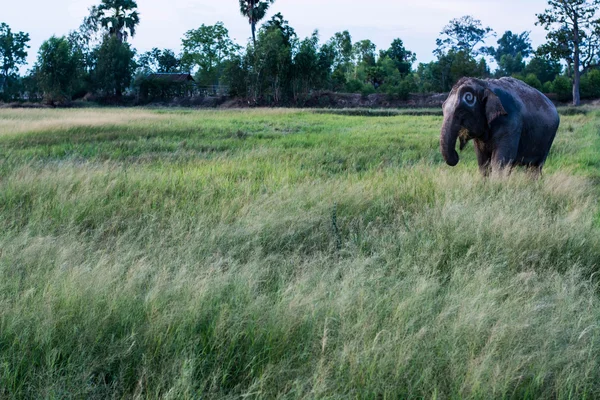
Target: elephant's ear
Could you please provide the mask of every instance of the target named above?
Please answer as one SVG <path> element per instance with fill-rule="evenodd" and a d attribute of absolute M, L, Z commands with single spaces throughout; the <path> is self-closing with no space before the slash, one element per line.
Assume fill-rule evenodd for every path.
<path fill-rule="evenodd" d="M 508 115 L 501 102 L 499 98 L 495 93 L 486 88 L 484 96 L 486 107 L 486 114 L 488 125 L 490 127 L 494 120 L 500 116 Z"/>

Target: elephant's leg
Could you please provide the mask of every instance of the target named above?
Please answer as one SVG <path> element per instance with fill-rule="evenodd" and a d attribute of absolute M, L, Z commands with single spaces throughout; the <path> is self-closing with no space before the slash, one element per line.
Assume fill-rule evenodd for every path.
<path fill-rule="evenodd" d="M 497 173 L 501 175 L 505 174 L 510 175 L 515 164 L 515 155 L 513 152 L 502 149 L 500 149 L 493 152 L 491 161 L 493 173 Z"/>
<path fill-rule="evenodd" d="M 534 179 L 538 179 L 542 177 L 542 169 L 544 164 L 542 161 L 541 163 L 529 164 L 527 167 L 527 173 Z"/>
<path fill-rule="evenodd" d="M 484 177 L 488 177 L 491 172 L 491 165 L 492 153 L 486 148 L 485 143 L 479 141 L 475 141 L 474 144 L 476 154 L 480 172 Z"/>
<path fill-rule="evenodd" d="M 510 126 L 505 128 L 494 134 L 497 139 L 493 144 L 492 158 L 491 162 L 493 172 L 506 173 L 510 174 L 515 164 L 517 157 L 520 139 L 520 134 L 512 134 L 516 131 L 520 133 L 520 129 L 511 128 Z"/>

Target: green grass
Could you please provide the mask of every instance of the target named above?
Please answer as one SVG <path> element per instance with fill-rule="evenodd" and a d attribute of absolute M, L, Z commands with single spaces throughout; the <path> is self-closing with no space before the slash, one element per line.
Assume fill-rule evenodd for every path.
<path fill-rule="evenodd" d="M 596 398 L 600 393 L 600 212 L 597 201 L 600 187 L 600 112 L 562 116 L 562 125 L 543 178 L 535 182 L 519 170 L 509 177 L 481 180 L 471 145 L 464 151 L 460 165 L 452 170 L 443 163 L 437 147 L 441 116 L 347 116 L 283 110 L 220 111 L 95 109 L 91 110 L 0 110 L 0 398 L 366 398 Z"/>

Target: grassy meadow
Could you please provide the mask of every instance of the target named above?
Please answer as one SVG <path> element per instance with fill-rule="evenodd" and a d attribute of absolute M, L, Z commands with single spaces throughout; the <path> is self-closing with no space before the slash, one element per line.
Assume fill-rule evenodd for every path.
<path fill-rule="evenodd" d="M 469 398 L 592 399 L 600 395 L 600 111 L 565 116 L 542 179 L 534 180 L 519 170 L 507 177 L 482 180 L 470 144 L 456 169 L 445 166 L 439 151 L 440 115 L 355 116 L 322 114 L 296 110 L 209 111 L 132 109 L 4 110 L 0 111 L 0 398 L 65 399 L 146 398 L 150 399 L 245 398 L 351 398 L 374 399 L 419 398 Z"/>

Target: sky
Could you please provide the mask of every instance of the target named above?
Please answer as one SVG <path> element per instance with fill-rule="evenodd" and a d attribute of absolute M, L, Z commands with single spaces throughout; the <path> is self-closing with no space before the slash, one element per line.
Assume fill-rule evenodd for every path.
<path fill-rule="evenodd" d="M 428 62 L 434 60 L 435 41 L 443 27 L 452 19 L 465 15 L 471 15 L 496 31 L 499 38 L 507 29 L 517 33 L 530 30 L 534 48 L 544 42 L 545 34 L 543 29 L 534 25 L 536 21 L 535 13 L 542 13 L 547 6 L 547 0 L 303 0 L 276 0 L 265 20 L 280 11 L 301 38 L 309 36 L 315 29 L 319 30 L 321 42 L 326 42 L 335 32 L 348 30 L 355 41 L 370 39 L 381 49 L 386 49 L 395 38 L 402 38 L 407 49 L 417 53 L 417 62 Z M 239 15 L 239 0 L 137 0 L 141 21 L 134 38 L 129 41 L 140 53 L 155 47 L 172 49 L 178 54 L 181 46 L 181 39 L 186 31 L 198 28 L 201 24 L 212 25 L 221 20 L 229 30 L 231 38 L 240 44 L 246 44 L 251 35 L 247 20 Z M 35 62 L 38 49 L 42 42 L 53 35 L 61 36 L 78 27 L 92 5 L 97 4 L 100 0 L 27 0 L 23 2 L 2 0 L 5 4 L 1 7 L 0 22 L 5 22 L 15 31 L 23 31 L 30 34 L 29 67 Z M 496 38 L 488 41 L 489 45 L 495 45 Z"/>

